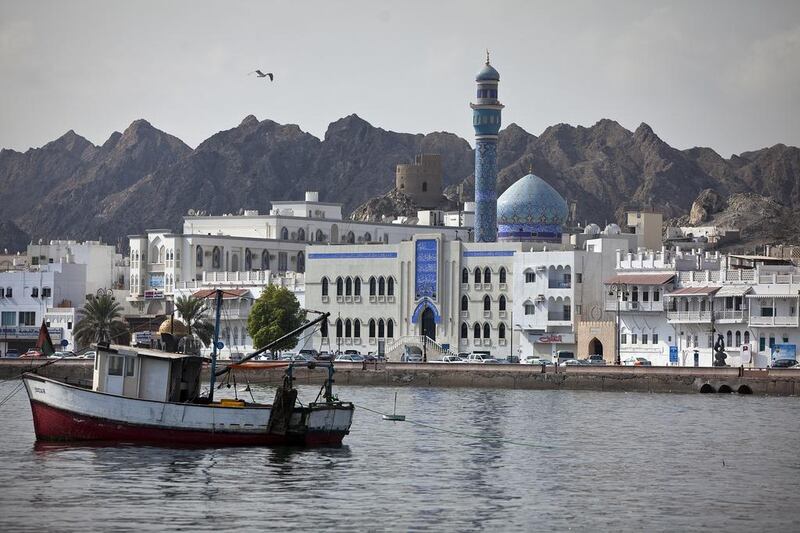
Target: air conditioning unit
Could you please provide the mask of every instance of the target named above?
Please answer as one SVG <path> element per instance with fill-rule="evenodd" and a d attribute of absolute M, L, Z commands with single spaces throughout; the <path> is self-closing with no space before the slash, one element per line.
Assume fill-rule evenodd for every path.
<path fill-rule="evenodd" d="M 546 271 L 547 269 L 548 268 L 544 265 L 540 265 L 536 267 L 537 272 L 538 271 Z"/>
<path fill-rule="evenodd" d="M 546 299 L 544 294 L 540 294 L 536 297 L 536 301 L 539 302 L 544 302 Z"/>

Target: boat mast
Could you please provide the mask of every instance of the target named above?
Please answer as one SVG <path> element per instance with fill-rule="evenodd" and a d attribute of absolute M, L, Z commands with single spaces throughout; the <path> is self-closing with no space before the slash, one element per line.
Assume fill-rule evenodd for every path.
<path fill-rule="evenodd" d="M 210 378 L 210 386 L 208 398 L 209 402 L 213 401 L 214 390 L 216 377 L 216 368 L 218 344 L 220 328 L 220 324 L 222 301 L 222 290 L 217 288 L 215 291 L 215 318 L 213 342 L 211 359 Z"/>

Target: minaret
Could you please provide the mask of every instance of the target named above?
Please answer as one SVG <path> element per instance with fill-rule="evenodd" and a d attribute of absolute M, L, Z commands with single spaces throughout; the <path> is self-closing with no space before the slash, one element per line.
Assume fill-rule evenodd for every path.
<path fill-rule="evenodd" d="M 485 65 L 476 76 L 477 90 L 477 103 L 469 104 L 473 110 L 473 124 L 476 136 L 475 163 L 475 209 L 474 242 L 495 242 L 497 238 L 497 194 L 496 190 L 497 172 L 497 144 L 498 134 L 501 124 L 501 111 L 504 106 L 498 100 L 499 73 L 490 65 L 489 53 L 487 49 Z"/>

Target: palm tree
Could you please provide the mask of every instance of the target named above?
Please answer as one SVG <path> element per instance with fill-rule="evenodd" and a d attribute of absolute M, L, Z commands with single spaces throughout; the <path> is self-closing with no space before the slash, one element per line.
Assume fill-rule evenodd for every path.
<path fill-rule="evenodd" d="M 116 301 L 110 292 L 99 291 L 97 295 L 88 295 L 84 307 L 78 311 L 79 319 L 74 329 L 73 334 L 78 346 L 85 346 L 96 342 L 125 343 L 125 338 L 129 333 L 127 325 L 122 318 L 122 306 Z"/>
<path fill-rule="evenodd" d="M 205 346 L 209 346 L 211 342 L 214 331 L 214 325 L 207 319 L 206 314 L 209 309 L 204 300 L 190 296 L 187 297 L 181 296 L 175 300 L 175 310 L 178 312 L 188 328 L 188 336 L 194 334 L 202 341 Z"/>

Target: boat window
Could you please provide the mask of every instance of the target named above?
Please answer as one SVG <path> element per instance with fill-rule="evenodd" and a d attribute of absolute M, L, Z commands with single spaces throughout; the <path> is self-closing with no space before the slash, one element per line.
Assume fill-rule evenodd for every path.
<path fill-rule="evenodd" d="M 125 376 L 134 376 L 135 370 L 136 358 L 132 357 L 125 357 Z"/>
<path fill-rule="evenodd" d="M 108 375 L 118 376 L 122 376 L 123 372 L 123 366 L 124 358 L 120 356 L 109 356 L 109 366 Z"/>

